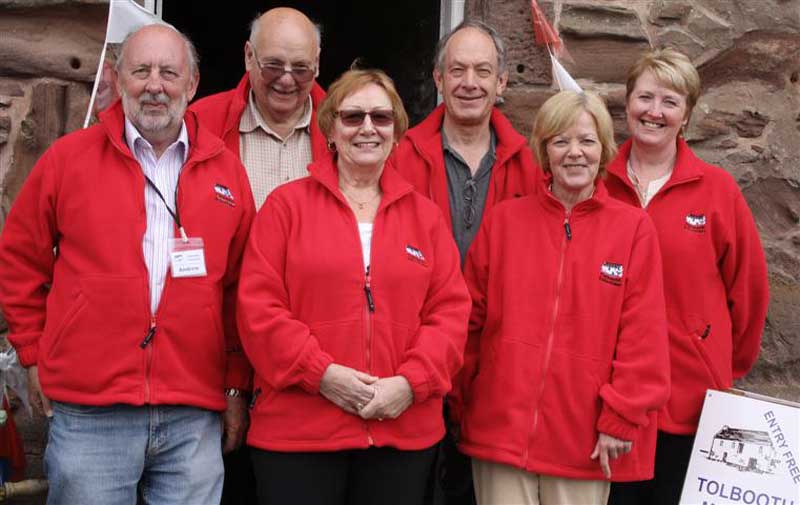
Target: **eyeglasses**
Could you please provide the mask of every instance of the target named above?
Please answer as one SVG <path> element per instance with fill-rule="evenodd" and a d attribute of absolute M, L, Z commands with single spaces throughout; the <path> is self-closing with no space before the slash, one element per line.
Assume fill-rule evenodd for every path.
<path fill-rule="evenodd" d="M 477 184 L 474 179 L 470 178 L 465 181 L 463 192 L 463 197 L 467 205 L 464 214 L 464 224 L 467 229 L 470 229 L 474 222 L 477 211 L 475 201 L 475 197 L 477 190 Z"/>
<path fill-rule="evenodd" d="M 335 115 L 339 117 L 343 125 L 351 127 L 356 127 L 362 125 L 366 117 L 369 116 L 373 125 L 380 127 L 390 126 L 394 124 L 394 114 L 392 109 L 379 109 L 368 111 L 354 109 L 337 111 Z"/>
<path fill-rule="evenodd" d="M 253 54 L 256 64 L 259 68 L 262 78 L 266 83 L 270 83 L 287 73 L 291 74 L 292 78 L 299 84 L 304 84 L 314 79 L 316 72 L 315 67 L 311 67 L 304 65 L 290 65 L 281 61 L 271 61 L 262 65 L 253 46 Z"/>

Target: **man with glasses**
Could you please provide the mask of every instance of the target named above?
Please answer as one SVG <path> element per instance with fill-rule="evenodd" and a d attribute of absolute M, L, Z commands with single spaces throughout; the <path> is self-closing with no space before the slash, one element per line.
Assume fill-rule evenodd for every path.
<path fill-rule="evenodd" d="M 292 8 L 273 8 L 255 19 L 251 25 L 250 36 L 244 47 L 244 59 L 247 72 L 235 89 L 210 96 L 196 102 L 190 109 L 196 112 L 201 122 L 224 140 L 229 149 L 239 154 L 248 174 L 257 208 L 261 206 L 269 193 L 278 185 L 307 175 L 307 164 L 325 154 L 326 143 L 317 126 L 315 110 L 326 94 L 315 80 L 319 72 L 320 30 L 304 14 Z"/>
<path fill-rule="evenodd" d="M 533 190 L 535 178 L 540 176 L 525 138 L 515 131 L 508 119 L 494 105 L 505 90 L 508 78 L 505 61 L 505 47 L 496 30 L 482 22 L 466 20 L 438 42 L 434 64 L 433 77 L 444 103 L 435 109 L 424 121 L 408 132 L 389 161 L 416 189 L 436 202 L 450 225 L 463 262 L 483 218 L 493 205 L 504 199 L 522 196 Z M 444 471 L 437 470 L 437 475 L 445 474 L 444 480 L 435 491 L 434 503 L 461 504 L 474 504 L 469 460 L 456 451 L 453 436 L 453 429 L 443 441 Z M 455 426 L 458 412 L 454 415 L 449 425 Z"/>
<path fill-rule="evenodd" d="M 326 140 L 317 126 L 316 110 L 326 94 L 314 79 L 318 76 L 321 37 L 320 30 L 302 13 L 294 9 L 281 7 L 270 10 L 252 20 L 249 39 L 244 44 L 244 62 L 247 71 L 235 89 L 209 96 L 195 102 L 190 108 L 207 128 L 222 138 L 229 149 L 239 156 L 246 169 L 257 210 L 273 189 L 286 182 L 306 176 L 308 163 L 327 154 Z M 255 504 L 255 480 L 247 449 L 243 448 L 225 456 L 226 475 L 222 504 Z"/>

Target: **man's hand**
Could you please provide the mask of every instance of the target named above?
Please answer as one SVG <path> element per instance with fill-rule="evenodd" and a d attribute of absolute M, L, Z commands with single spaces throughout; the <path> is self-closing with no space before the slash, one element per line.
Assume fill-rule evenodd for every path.
<path fill-rule="evenodd" d="M 376 382 L 378 378 L 351 368 L 335 364 L 330 364 L 324 373 L 320 385 L 320 394 L 350 414 L 358 415 L 359 411 L 372 400 L 375 394 L 375 390 L 372 384 Z"/>
<path fill-rule="evenodd" d="M 611 478 L 610 459 L 615 459 L 631 451 L 632 446 L 632 442 L 619 439 L 603 433 L 599 433 L 598 441 L 591 455 L 591 459 L 595 459 L 599 458 L 599 463 L 607 480 Z"/>
<path fill-rule="evenodd" d="M 247 407 L 244 397 L 239 396 L 237 397 L 226 397 L 227 403 L 227 408 L 223 415 L 223 453 L 226 454 L 236 449 L 242 444 L 248 423 Z"/>
<path fill-rule="evenodd" d="M 43 415 L 49 418 L 53 415 L 51 404 L 48 398 L 43 394 L 39 380 L 38 373 L 38 366 L 34 365 L 27 368 L 28 380 L 28 399 L 36 414 Z"/>
<path fill-rule="evenodd" d="M 371 401 L 359 410 L 359 415 L 365 419 L 375 419 L 382 420 L 386 418 L 391 419 L 395 419 L 405 411 L 413 402 L 413 392 L 407 379 L 402 376 L 395 376 L 377 380 L 373 385 L 375 390 L 375 394 Z"/>

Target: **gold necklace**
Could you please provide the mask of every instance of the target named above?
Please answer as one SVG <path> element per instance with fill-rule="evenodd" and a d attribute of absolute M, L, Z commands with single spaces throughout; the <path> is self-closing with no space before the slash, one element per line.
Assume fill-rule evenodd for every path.
<path fill-rule="evenodd" d="M 364 201 L 358 201 L 340 186 L 342 192 L 348 200 L 357 205 L 359 210 L 363 210 L 367 204 L 372 202 L 382 194 L 378 190 L 373 196 L 368 199 Z"/>

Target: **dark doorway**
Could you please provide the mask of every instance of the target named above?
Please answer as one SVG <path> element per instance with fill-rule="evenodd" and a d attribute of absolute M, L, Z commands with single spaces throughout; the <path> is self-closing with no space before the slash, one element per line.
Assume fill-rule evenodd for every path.
<path fill-rule="evenodd" d="M 322 49 L 319 82 L 325 88 L 358 58 L 360 67 L 376 67 L 384 70 L 394 79 L 409 115 L 412 125 L 418 123 L 436 106 L 436 92 L 431 75 L 433 53 L 439 34 L 439 2 L 428 0 L 405 0 L 397 2 L 376 2 L 372 0 L 321 1 L 311 0 L 288 2 L 181 2 L 177 0 L 163 0 L 163 19 L 189 35 L 195 43 L 201 56 L 201 78 L 197 98 L 235 87 L 244 73 L 243 48 L 249 33 L 249 23 L 258 13 L 280 5 L 291 6 L 300 10 L 322 26 Z"/>

